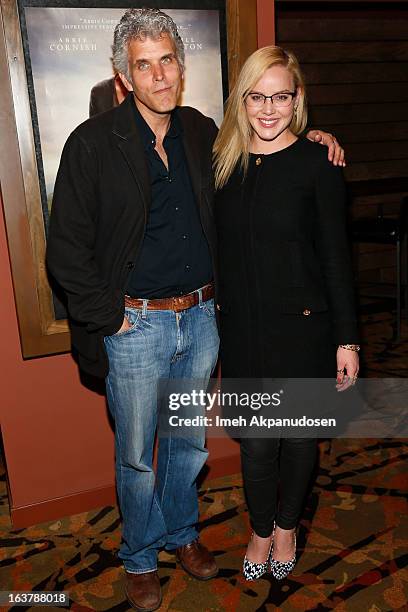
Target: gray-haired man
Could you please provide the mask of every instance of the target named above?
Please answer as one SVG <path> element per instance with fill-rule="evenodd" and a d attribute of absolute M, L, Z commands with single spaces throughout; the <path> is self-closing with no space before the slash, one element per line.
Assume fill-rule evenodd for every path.
<path fill-rule="evenodd" d="M 183 568 L 196 578 L 206 580 L 218 574 L 214 558 L 197 538 L 198 507 L 196 479 L 207 458 L 204 428 L 193 428 L 187 437 L 159 436 L 157 474 L 153 470 L 153 450 L 157 424 L 156 382 L 162 378 L 209 378 L 216 363 L 219 344 L 214 309 L 213 271 L 215 259 L 215 231 L 211 209 L 213 188 L 211 153 L 217 130 L 213 121 L 192 108 L 177 108 L 183 78 L 184 48 L 173 21 L 157 9 L 133 9 L 126 12 L 114 32 L 113 61 L 127 90 L 132 92 L 120 106 L 92 118 L 75 129 L 65 145 L 56 182 L 48 246 L 48 268 L 66 292 L 73 342 L 82 370 L 106 378 L 108 404 L 115 423 L 116 473 L 118 497 L 123 521 L 120 553 L 126 572 L 126 593 L 132 606 L 140 610 L 156 610 L 161 604 L 161 591 L 156 569 L 159 549 L 174 550 Z"/>
<path fill-rule="evenodd" d="M 207 457 L 204 428 L 196 427 L 185 437 L 159 436 L 157 473 L 153 472 L 153 450 L 158 414 L 156 387 L 159 378 L 208 380 L 217 360 L 218 338 L 214 310 L 214 288 L 216 235 L 211 207 L 213 190 L 212 147 L 217 131 L 215 123 L 193 108 L 177 107 L 183 78 L 184 48 L 173 20 L 157 9 L 128 9 L 115 30 L 112 59 L 128 92 L 132 92 L 120 106 L 87 120 L 70 135 L 63 152 L 55 188 L 48 246 L 48 268 L 66 293 L 71 324 L 72 343 L 82 369 L 94 375 L 105 377 L 110 410 L 115 422 L 116 473 L 118 496 L 123 521 L 122 532 L 123 539 L 119 554 L 126 571 L 126 590 L 129 603 L 138 610 L 156 610 L 162 602 L 156 559 L 161 548 L 174 551 L 183 568 L 197 579 L 208 580 L 218 573 L 213 556 L 197 539 L 198 508 L 196 479 Z"/>

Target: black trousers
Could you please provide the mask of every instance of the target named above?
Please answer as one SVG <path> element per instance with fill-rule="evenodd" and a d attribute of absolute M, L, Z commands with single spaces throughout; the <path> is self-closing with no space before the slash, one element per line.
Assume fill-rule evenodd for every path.
<path fill-rule="evenodd" d="M 262 537 L 267 537 L 272 534 L 274 520 L 279 527 L 285 529 L 292 529 L 297 525 L 302 509 L 304 499 L 316 459 L 317 439 L 291 438 L 272 439 L 268 438 L 241 438 L 241 457 L 244 486 L 251 524 L 256 534 Z"/>

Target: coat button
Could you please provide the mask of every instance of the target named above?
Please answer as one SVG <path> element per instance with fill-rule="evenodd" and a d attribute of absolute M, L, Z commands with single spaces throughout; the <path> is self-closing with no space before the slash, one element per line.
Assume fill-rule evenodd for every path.
<path fill-rule="evenodd" d="M 134 263 L 132 262 L 127 262 L 126 266 L 128 269 L 132 269 L 134 267 Z"/>
<path fill-rule="evenodd" d="M 309 309 L 305 308 L 303 312 L 303 315 L 307 316 L 311 314 L 311 311 Z"/>

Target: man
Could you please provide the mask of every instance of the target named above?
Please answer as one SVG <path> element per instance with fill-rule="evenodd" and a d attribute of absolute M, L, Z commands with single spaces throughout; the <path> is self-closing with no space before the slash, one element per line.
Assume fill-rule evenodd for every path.
<path fill-rule="evenodd" d="M 108 403 L 115 423 L 116 472 L 118 496 L 123 521 L 120 557 L 124 562 L 127 598 L 137 610 L 156 610 L 162 601 L 157 569 L 157 557 L 159 549 L 174 550 L 181 565 L 190 575 L 206 581 L 218 574 L 213 555 L 199 542 L 196 526 L 198 519 L 196 479 L 207 457 L 204 428 L 195 427 L 187 437 L 159 436 L 157 473 L 155 478 L 152 459 L 158 412 L 156 389 L 158 379 L 209 379 L 217 359 L 218 339 L 214 310 L 213 287 L 216 236 L 211 207 L 213 190 L 212 147 L 217 131 L 213 121 L 192 108 L 176 107 L 183 81 L 184 49 L 173 20 L 157 9 L 129 9 L 114 31 L 113 61 L 127 90 L 131 93 L 120 106 L 86 121 L 70 135 L 63 151 L 54 194 L 47 257 L 49 269 L 66 293 L 71 324 L 72 344 L 83 370 L 106 379 Z M 335 160 L 341 162 L 341 149 L 336 149 Z"/>

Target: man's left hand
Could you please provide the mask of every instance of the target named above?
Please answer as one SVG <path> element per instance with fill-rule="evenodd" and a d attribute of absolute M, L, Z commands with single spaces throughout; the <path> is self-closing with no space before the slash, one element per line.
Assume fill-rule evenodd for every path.
<path fill-rule="evenodd" d="M 335 137 L 335 136 L 330 133 L 319 130 L 310 130 L 306 135 L 307 138 L 312 141 L 328 147 L 328 157 L 329 161 L 332 161 L 333 165 L 345 167 L 346 165 L 344 153 L 344 149 L 340 146 Z"/>

